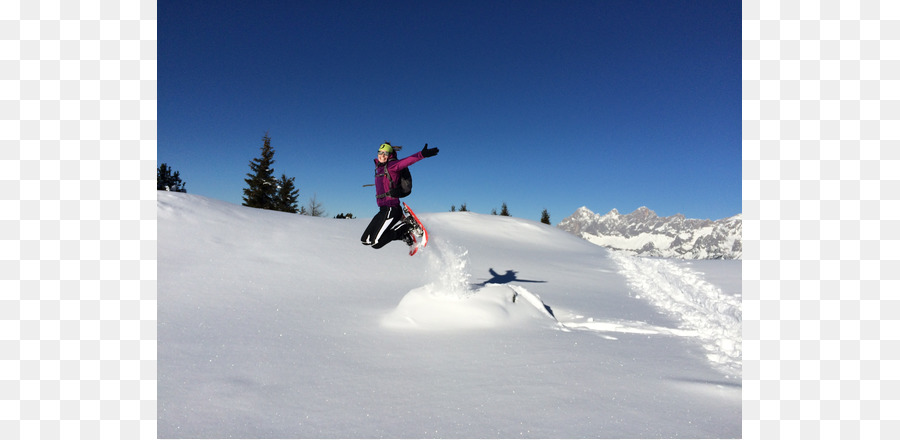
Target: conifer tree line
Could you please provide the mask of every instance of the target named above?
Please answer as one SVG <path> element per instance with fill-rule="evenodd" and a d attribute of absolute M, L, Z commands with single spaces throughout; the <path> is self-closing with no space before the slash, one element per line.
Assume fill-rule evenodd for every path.
<path fill-rule="evenodd" d="M 162 163 L 157 170 L 157 190 L 186 193 L 185 184 L 181 179 L 178 171 L 173 171 L 166 163 Z"/>
<path fill-rule="evenodd" d="M 500 210 L 499 215 L 496 208 L 492 208 L 491 215 L 507 216 L 511 216 L 511 215 L 506 202 L 503 202 Z M 450 212 L 467 212 L 469 211 L 466 203 L 462 203 L 458 209 L 456 205 L 451 205 Z M 550 215 L 548 210 L 544 209 L 541 214 L 540 221 L 542 223 L 550 225 Z"/>
<path fill-rule="evenodd" d="M 283 173 L 280 178 L 275 177 L 274 164 L 274 149 L 271 144 L 271 139 L 267 133 L 262 137 L 263 143 L 259 157 L 253 159 L 249 164 L 251 171 L 245 180 L 247 187 L 243 189 L 243 206 L 293 213 L 297 213 L 297 197 L 299 193 L 294 184 L 294 177 L 289 178 Z"/>
<path fill-rule="evenodd" d="M 318 202 L 315 195 L 311 197 L 309 205 L 298 208 L 297 200 L 300 192 L 295 185 L 295 177 L 288 177 L 283 172 L 280 178 L 276 178 L 273 166 L 275 162 L 274 157 L 274 148 L 271 144 L 271 137 L 267 133 L 262 137 L 263 145 L 260 150 L 260 156 L 251 160 L 249 164 L 251 171 L 245 180 L 247 187 L 243 189 L 243 206 L 314 216 L 324 216 L 325 212 L 322 208 L 322 204 Z"/>
<path fill-rule="evenodd" d="M 262 137 L 263 145 L 260 150 L 260 156 L 250 161 L 251 171 L 245 180 L 247 187 L 243 189 L 243 206 L 321 217 L 327 215 L 315 194 L 310 198 L 308 206 L 298 207 L 297 200 L 299 192 L 295 185 L 295 177 L 288 177 L 283 172 L 280 178 L 276 178 L 273 166 L 274 162 L 274 149 L 271 144 L 271 137 L 267 133 Z M 166 163 L 162 163 L 157 170 L 157 189 L 161 190 L 186 193 L 185 184 L 181 179 L 178 171 L 172 170 Z M 351 213 L 341 214 L 337 218 L 354 218 Z"/>

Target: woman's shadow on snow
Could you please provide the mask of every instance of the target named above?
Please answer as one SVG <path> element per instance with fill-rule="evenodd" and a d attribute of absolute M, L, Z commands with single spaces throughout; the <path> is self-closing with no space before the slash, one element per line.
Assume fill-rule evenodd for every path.
<path fill-rule="evenodd" d="M 489 272 L 493 277 L 481 283 L 472 284 L 475 286 L 479 286 L 484 287 L 488 284 L 507 284 L 512 282 L 523 283 L 546 283 L 546 281 L 519 279 L 516 274 L 519 272 L 512 270 L 507 270 L 505 274 L 499 274 L 490 267 Z"/>

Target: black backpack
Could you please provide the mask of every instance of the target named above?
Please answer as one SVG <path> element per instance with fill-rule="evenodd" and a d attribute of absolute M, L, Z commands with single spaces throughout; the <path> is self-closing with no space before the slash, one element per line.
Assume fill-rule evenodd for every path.
<path fill-rule="evenodd" d="M 390 178 L 390 174 L 388 172 L 388 177 L 391 184 L 390 195 L 395 198 L 403 198 L 410 195 L 412 188 L 412 181 L 411 174 L 408 167 L 406 168 L 400 169 L 398 175 L 399 179 L 396 183 Z"/>

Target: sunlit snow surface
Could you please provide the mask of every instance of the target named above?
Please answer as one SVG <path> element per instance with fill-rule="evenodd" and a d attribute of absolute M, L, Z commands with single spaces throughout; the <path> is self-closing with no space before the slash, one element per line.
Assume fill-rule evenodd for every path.
<path fill-rule="evenodd" d="M 316 218 L 251 209 L 193 195 L 159 192 L 158 213 L 158 437 L 325 438 L 419 437 L 540 438 L 606 437 L 623 438 L 736 438 L 741 436 L 740 261 L 689 262 L 638 258 L 613 253 L 550 226 L 523 219 L 465 213 L 418 213 L 430 231 L 429 246 L 410 258 L 402 242 L 377 250 L 360 245 L 358 240 L 369 219 L 347 220 Z"/>

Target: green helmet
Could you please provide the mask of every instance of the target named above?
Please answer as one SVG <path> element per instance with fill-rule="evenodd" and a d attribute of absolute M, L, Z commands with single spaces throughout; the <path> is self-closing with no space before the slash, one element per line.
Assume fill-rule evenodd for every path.
<path fill-rule="evenodd" d="M 378 151 L 381 152 L 385 152 L 389 154 L 393 152 L 393 147 L 388 143 L 382 143 Z"/>

